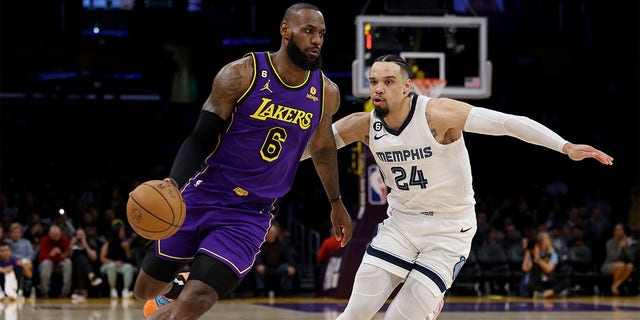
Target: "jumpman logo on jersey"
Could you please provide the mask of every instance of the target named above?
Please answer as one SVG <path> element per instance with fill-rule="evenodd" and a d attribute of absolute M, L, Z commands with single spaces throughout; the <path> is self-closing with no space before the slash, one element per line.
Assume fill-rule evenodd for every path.
<path fill-rule="evenodd" d="M 270 82 L 270 78 L 265 85 L 260 89 L 260 91 L 267 90 L 271 93 L 272 93 L 272 91 L 269 87 Z"/>

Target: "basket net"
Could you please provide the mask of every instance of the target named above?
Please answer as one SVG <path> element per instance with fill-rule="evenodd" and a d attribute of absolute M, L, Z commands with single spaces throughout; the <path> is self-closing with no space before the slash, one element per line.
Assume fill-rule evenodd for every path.
<path fill-rule="evenodd" d="M 435 78 L 416 78 L 411 80 L 412 86 L 413 91 L 419 94 L 428 96 L 432 98 L 435 98 L 440 96 L 447 82 L 445 79 Z"/>

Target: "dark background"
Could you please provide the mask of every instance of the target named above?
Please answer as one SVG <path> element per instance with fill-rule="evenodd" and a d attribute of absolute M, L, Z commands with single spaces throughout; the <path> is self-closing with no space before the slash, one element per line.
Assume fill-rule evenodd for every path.
<path fill-rule="evenodd" d="M 53 214 L 57 207 L 66 205 L 87 190 L 95 190 L 106 199 L 114 192 L 127 193 L 135 181 L 165 177 L 182 140 L 190 132 L 216 72 L 221 66 L 252 50 L 277 50 L 281 41 L 277 28 L 285 9 L 294 1 L 202 1 L 196 11 L 187 10 L 190 1 L 150 1 L 136 1 L 133 10 L 86 10 L 80 1 L 62 0 L 40 1 L 1 1 L 0 86 L 0 190 L 14 203 L 22 203 L 28 193 L 37 195 L 44 215 Z M 324 12 L 328 32 L 323 50 L 323 70 L 340 86 L 344 99 L 337 118 L 362 108 L 351 96 L 351 64 L 355 56 L 354 22 L 356 14 L 436 14 L 481 15 L 489 18 L 489 56 L 494 68 L 492 98 L 467 102 L 475 105 L 527 116 L 547 125 L 569 141 L 593 145 L 615 157 L 614 167 L 605 167 L 590 159 L 576 164 L 559 153 L 507 137 L 465 135 L 472 162 L 477 199 L 514 197 L 543 192 L 549 183 L 562 180 L 576 201 L 606 201 L 614 218 L 626 222 L 632 189 L 638 186 L 640 161 L 640 93 L 639 6 L 637 1 L 468 1 L 472 7 L 456 11 L 453 1 L 364 1 L 315 2 Z M 283 219 L 295 218 L 314 230 L 329 231 L 327 201 L 310 160 L 302 163 L 292 192 L 283 200 Z M 347 148 L 339 152 L 344 196 L 354 214 L 358 206 L 358 181 L 351 168 L 351 151 Z M 176 62 L 188 61 L 189 85 L 182 101 L 171 96 L 168 90 Z M 134 101 L 118 98 L 125 93 L 159 96 L 159 100 Z M 167 46 L 187 53 L 178 61 L 166 57 Z M 254 40 L 254 44 L 223 45 L 224 38 Z M 114 99 L 101 99 L 103 93 L 115 94 Z M 102 34 L 91 34 L 94 26 L 101 27 Z"/>

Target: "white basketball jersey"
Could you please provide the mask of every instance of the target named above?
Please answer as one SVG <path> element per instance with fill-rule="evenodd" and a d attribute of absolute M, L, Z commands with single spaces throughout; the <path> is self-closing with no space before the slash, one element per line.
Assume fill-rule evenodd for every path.
<path fill-rule="evenodd" d="M 473 214 L 475 204 L 470 163 L 463 137 L 450 144 L 444 145 L 437 142 L 433 136 L 426 120 L 426 108 L 430 97 L 419 95 L 412 98 L 410 114 L 398 131 L 389 129 L 373 110 L 370 115 L 369 146 L 385 182 L 390 189 L 387 199 L 390 210 L 396 209 L 406 213 L 419 213 L 424 215 L 440 217 L 445 214 L 449 217 Z"/>

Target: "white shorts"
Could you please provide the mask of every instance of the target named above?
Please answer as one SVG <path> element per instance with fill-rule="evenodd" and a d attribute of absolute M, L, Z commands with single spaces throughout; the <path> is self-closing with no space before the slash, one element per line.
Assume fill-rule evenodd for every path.
<path fill-rule="evenodd" d="M 389 217 L 377 225 L 377 231 L 367 249 L 363 259 L 363 263 L 374 265 L 400 277 L 405 278 L 409 276 L 413 277 L 431 289 L 435 296 L 450 288 L 460 269 L 468 257 L 471 247 L 471 243 L 477 228 L 475 212 L 471 212 L 449 216 L 441 214 L 437 216 L 424 215 L 419 213 L 406 214 L 393 209 L 388 209 Z"/>

